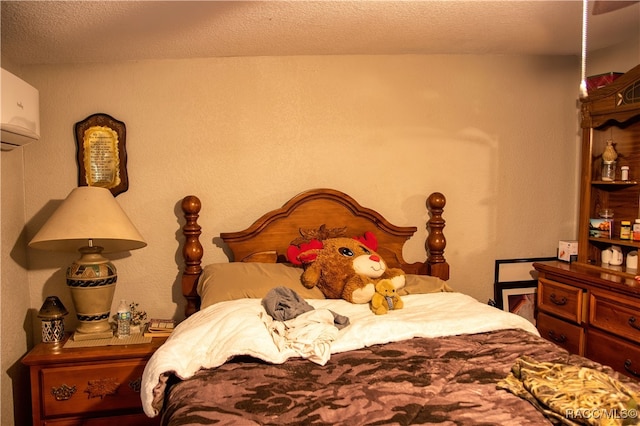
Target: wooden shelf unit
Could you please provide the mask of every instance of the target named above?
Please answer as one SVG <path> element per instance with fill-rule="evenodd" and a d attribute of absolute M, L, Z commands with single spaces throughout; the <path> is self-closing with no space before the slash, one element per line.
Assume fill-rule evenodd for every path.
<path fill-rule="evenodd" d="M 583 131 L 581 167 L 581 197 L 579 218 L 578 249 L 578 263 L 600 267 L 600 252 L 614 244 L 620 246 L 625 257 L 631 251 L 640 249 L 640 241 L 620 240 L 620 225 L 622 220 L 633 222 L 640 217 L 640 163 L 640 64 L 609 85 L 589 93 L 588 97 L 582 100 L 582 127 Z M 591 218 L 598 218 L 600 209 L 613 209 L 613 219 L 612 238 L 597 238 L 589 235 L 589 222 Z M 615 182 L 601 181 L 602 162 L 601 157 L 608 140 L 613 140 L 614 146 L 618 154 Z M 620 166 L 630 166 L 629 181 L 620 181 Z M 626 271 L 624 263 L 618 272 L 622 274 L 635 275 L 636 271 Z"/>

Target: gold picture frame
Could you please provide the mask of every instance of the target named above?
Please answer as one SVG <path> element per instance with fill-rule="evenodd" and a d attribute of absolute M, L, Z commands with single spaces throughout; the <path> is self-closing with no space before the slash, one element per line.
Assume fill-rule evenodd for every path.
<path fill-rule="evenodd" d="M 75 124 L 75 137 L 77 148 L 78 178 L 78 186 L 97 186 L 107 188 L 115 196 L 128 190 L 128 185 L 126 143 L 126 127 L 124 123 L 104 113 L 96 113 Z"/>

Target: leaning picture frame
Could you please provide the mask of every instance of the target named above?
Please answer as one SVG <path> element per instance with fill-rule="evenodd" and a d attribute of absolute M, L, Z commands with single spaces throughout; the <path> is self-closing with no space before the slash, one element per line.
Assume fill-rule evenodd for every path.
<path fill-rule="evenodd" d="M 522 281 L 524 282 L 512 283 L 508 286 L 501 286 L 501 303 L 503 311 L 511 312 L 525 318 L 535 325 L 536 323 L 536 305 L 537 281 Z"/>
<path fill-rule="evenodd" d="M 514 313 L 523 317 L 535 325 L 536 323 L 536 315 L 537 273 L 533 267 L 533 263 L 536 262 L 556 260 L 556 256 L 552 257 L 519 258 L 513 259 L 501 259 L 495 261 L 494 290 L 495 306 L 505 311 Z"/>

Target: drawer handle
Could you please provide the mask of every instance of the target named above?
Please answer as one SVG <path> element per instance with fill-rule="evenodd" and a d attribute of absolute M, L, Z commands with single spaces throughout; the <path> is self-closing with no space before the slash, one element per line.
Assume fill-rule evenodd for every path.
<path fill-rule="evenodd" d="M 629 318 L 628 323 L 631 327 L 635 329 L 640 330 L 640 325 L 636 324 L 636 318 L 633 316 Z"/>
<path fill-rule="evenodd" d="M 141 389 L 141 377 L 129 382 L 129 387 L 132 391 L 136 393 L 140 393 Z"/>
<path fill-rule="evenodd" d="M 551 293 L 550 296 L 550 300 L 555 304 L 561 306 L 561 305 L 565 305 L 567 302 L 567 298 L 565 297 L 563 297 L 559 299 L 557 299 L 557 295 L 556 297 L 555 293 Z"/>
<path fill-rule="evenodd" d="M 632 362 L 630 359 L 627 359 L 624 364 L 624 367 L 626 371 L 637 377 L 640 377 L 640 373 L 636 371 L 631 368 Z"/>
<path fill-rule="evenodd" d="M 75 385 L 70 387 L 63 383 L 60 387 L 51 387 L 51 393 L 54 397 L 56 401 L 63 401 L 68 400 L 74 395 L 77 389 Z"/>
<path fill-rule="evenodd" d="M 564 334 L 560 334 L 559 336 L 556 336 L 555 332 L 552 330 L 551 329 L 548 333 L 549 338 L 554 341 L 558 343 L 562 343 L 566 342 L 567 338 Z"/>

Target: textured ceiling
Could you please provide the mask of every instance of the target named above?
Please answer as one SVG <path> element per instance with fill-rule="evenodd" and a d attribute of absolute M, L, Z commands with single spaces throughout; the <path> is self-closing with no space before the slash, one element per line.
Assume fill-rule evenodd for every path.
<path fill-rule="evenodd" d="M 35 64 L 242 56 L 365 54 L 523 54 L 580 55 L 582 1 L 456 1 L 235 1 L 2 1 L 1 7 L 2 60 L 18 65 Z M 640 36 L 640 4 L 629 1 L 627 7 L 612 12 L 589 16 L 589 50 L 604 48 Z"/>

